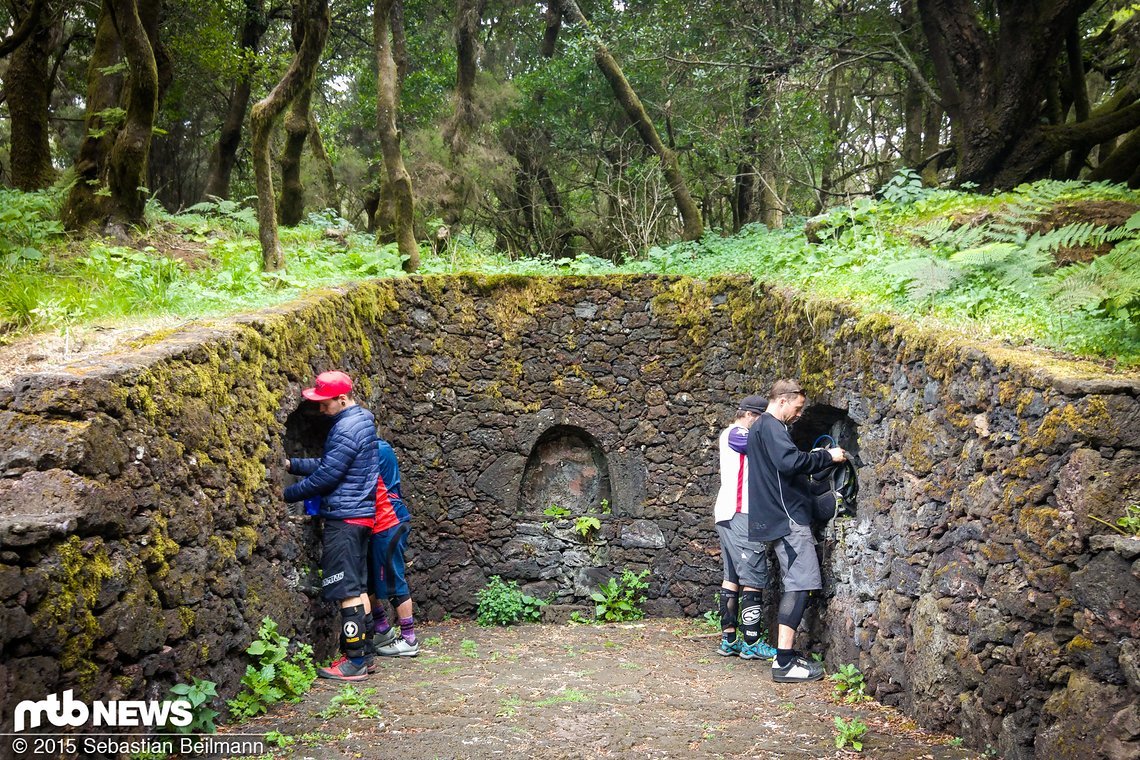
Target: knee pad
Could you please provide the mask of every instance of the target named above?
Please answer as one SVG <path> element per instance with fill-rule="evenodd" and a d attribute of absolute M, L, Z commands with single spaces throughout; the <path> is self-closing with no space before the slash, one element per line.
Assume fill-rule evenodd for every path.
<path fill-rule="evenodd" d="M 350 658 L 364 657 L 365 653 L 365 615 L 363 605 L 355 605 L 351 607 L 341 608 L 341 623 L 340 644 L 342 652 Z"/>
<path fill-rule="evenodd" d="M 790 591 L 783 593 L 779 608 L 778 620 L 779 624 L 795 630 L 801 622 L 806 605 L 809 591 Z"/>
<path fill-rule="evenodd" d="M 389 599 L 394 609 L 398 608 L 400 604 L 401 604 L 411 599 L 411 594 L 402 594 L 404 595 L 394 596 Z"/>
<path fill-rule="evenodd" d="M 759 641 L 763 618 L 763 591 L 740 591 L 740 608 L 741 630 L 745 643 L 754 644 Z"/>
<path fill-rule="evenodd" d="M 738 622 L 738 599 L 737 592 L 722 587 L 719 591 L 719 608 L 722 631 L 735 630 Z"/>

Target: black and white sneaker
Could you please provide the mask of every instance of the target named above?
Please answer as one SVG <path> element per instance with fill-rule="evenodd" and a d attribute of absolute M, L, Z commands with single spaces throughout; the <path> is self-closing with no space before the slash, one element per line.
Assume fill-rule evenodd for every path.
<path fill-rule="evenodd" d="M 821 664 L 807 659 L 797 653 L 785 666 L 780 666 L 777 660 L 773 662 L 771 672 L 773 681 L 782 683 L 797 682 L 809 682 L 819 680 L 824 677 L 824 669 Z"/>

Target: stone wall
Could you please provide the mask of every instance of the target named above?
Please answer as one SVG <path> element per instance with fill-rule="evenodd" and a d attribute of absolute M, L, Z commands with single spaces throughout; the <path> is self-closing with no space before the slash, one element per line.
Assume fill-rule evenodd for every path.
<path fill-rule="evenodd" d="M 421 617 L 470 614 L 476 592 L 491 574 L 517 580 L 532 594 L 573 605 L 622 567 L 650 570 L 650 613 L 695 615 L 712 608 L 720 561 L 710 523 L 718 431 L 730 420 L 734 401 L 784 375 L 800 376 L 815 404 L 800 427 L 834 431 L 863 458 L 857 516 L 834 522 L 823 544 L 828 585 L 812 623 L 831 663 L 854 662 L 866 673 L 875 695 L 979 746 L 995 745 L 1008 757 L 1125 756 L 1137 749 L 1138 541 L 1112 538 L 1092 517 L 1113 521 L 1140 496 L 1140 383 L 1034 354 L 980 348 L 891 320 L 760 288 L 743 279 L 453 277 L 407 279 L 332 291 L 228 324 L 160 337 L 129 355 L 17 380 L 0 398 L 0 703 L 5 727 L 16 702 L 71 687 L 91 699 L 155 695 L 194 673 L 235 689 L 245 648 L 265 613 L 328 652 L 332 626 L 310 594 L 316 539 L 312 524 L 279 501 L 284 455 L 320 449 L 319 424 L 301 405 L 299 391 L 320 370 L 339 366 L 359 378 L 360 395 L 398 451 L 415 520 L 410 574 Z M 584 538 L 573 530 L 576 516 L 594 516 L 602 527 Z M 568 515 L 545 514 L 552 502 Z"/>

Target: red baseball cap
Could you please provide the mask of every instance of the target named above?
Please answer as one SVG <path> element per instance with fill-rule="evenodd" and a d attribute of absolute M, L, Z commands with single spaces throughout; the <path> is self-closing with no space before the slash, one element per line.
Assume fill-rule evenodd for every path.
<path fill-rule="evenodd" d="M 316 376 L 314 388 L 303 389 L 302 394 L 306 399 L 313 401 L 321 401 L 352 393 L 353 385 L 351 378 L 342 371 L 327 371 Z"/>

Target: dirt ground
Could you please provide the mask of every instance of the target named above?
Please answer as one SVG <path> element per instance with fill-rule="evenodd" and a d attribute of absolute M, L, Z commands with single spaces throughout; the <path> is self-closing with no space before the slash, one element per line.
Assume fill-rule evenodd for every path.
<path fill-rule="evenodd" d="M 898 711 L 870 701 L 853 707 L 836 701 L 830 680 L 807 684 L 772 683 L 767 662 L 717 656 L 717 638 L 694 620 L 656 619 L 627 624 L 591 625 L 531 625 L 484 629 L 471 622 L 453 622 L 417 627 L 421 647 L 419 657 L 384 659 L 368 681 L 354 684 L 319 680 L 303 703 L 273 707 L 270 714 L 223 732 L 278 733 L 283 747 L 270 747 L 273 758 L 579 758 L 588 757 L 647 758 L 700 757 L 805 758 L 853 757 L 950 759 L 982 757 L 978 753 L 954 746 L 954 737 L 923 731 Z M 835 717 L 861 719 L 869 728 L 861 754 L 835 748 Z"/>

